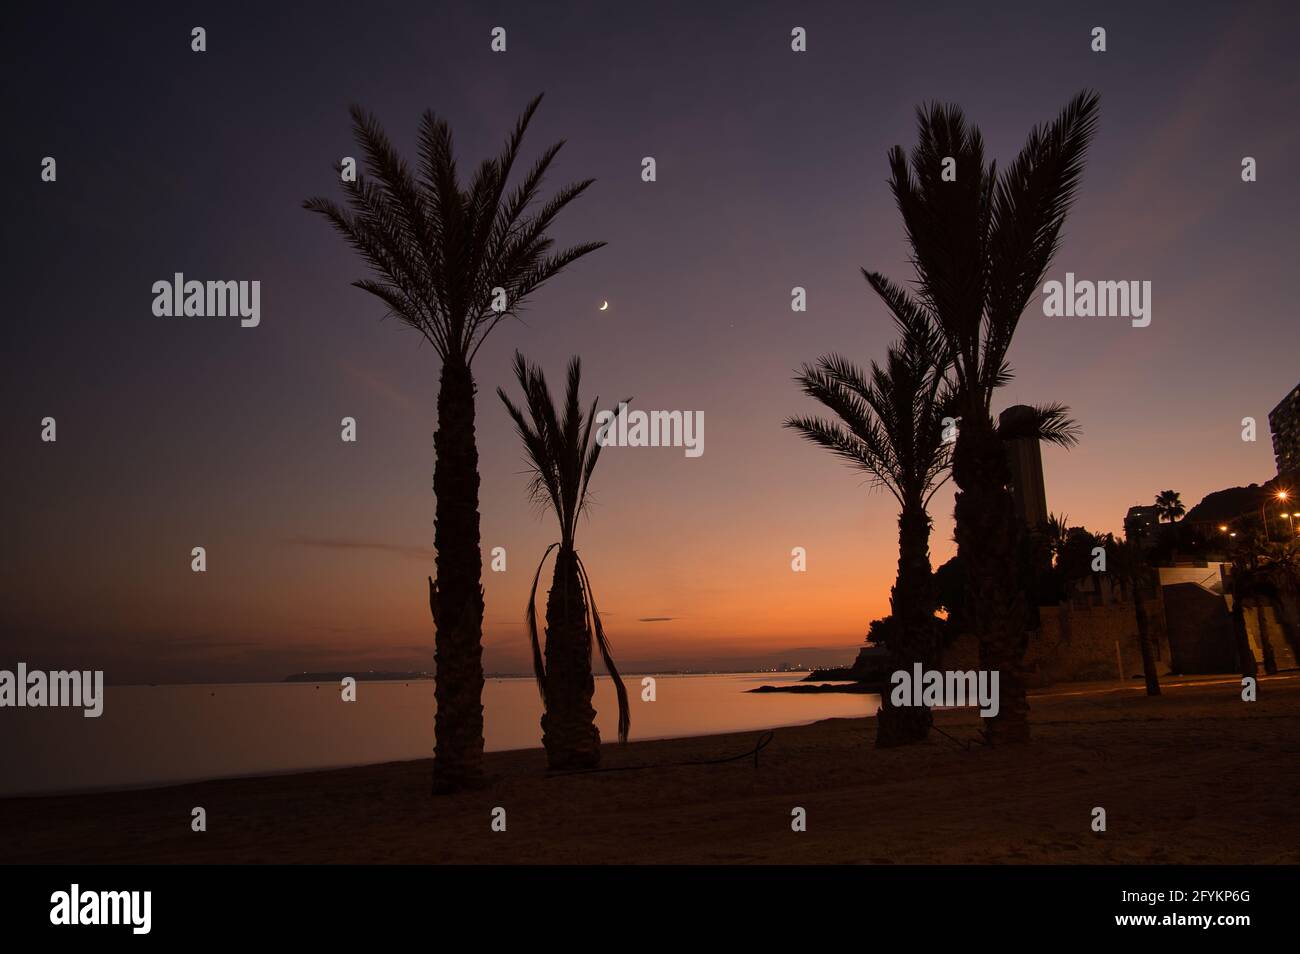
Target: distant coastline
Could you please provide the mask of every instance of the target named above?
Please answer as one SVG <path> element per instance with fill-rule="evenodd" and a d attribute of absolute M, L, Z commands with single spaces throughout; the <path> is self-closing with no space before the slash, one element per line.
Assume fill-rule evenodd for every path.
<path fill-rule="evenodd" d="M 408 681 L 433 678 L 433 673 L 423 672 L 381 671 L 351 672 L 307 672 L 291 674 L 284 677 L 283 682 L 338 682 L 345 678 L 353 678 L 359 681 Z"/>
<path fill-rule="evenodd" d="M 413 671 L 329 671 L 293 673 L 283 677 L 281 682 L 337 682 L 345 678 L 353 678 L 359 681 L 395 681 L 432 680 L 435 676 L 433 672 Z M 807 673 L 804 681 L 823 678 L 852 680 L 852 676 L 818 675 L 822 673 L 848 673 L 848 669 L 817 670 L 785 669 L 737 668 L 739 669 L 701 670 L 679 669 L 665 670 L 624 671 L 623 675 L 629 677 L 651 676 L 655 677 L 757 674 L 792 674 Z M 525 672 L 488 672 L 484 678 L 493 679 L 533 678 L 533 674 Z M 604 673 L 596 673 L 596 678 L 601 678 Z"/>

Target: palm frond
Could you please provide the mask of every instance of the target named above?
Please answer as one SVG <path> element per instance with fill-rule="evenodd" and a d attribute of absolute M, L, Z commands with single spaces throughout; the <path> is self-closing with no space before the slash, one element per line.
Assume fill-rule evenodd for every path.
<path fill-rule="evenodd" d="M 1095 133 L 1099 115 L 1099 93 L 1087 89 L 1077 94 L 1049 126 L 1035 126 L 1016 159 L 1001 176 L 994 193 L 989 239 L 989 276 L 986 309 L 989 333 L 985 340 L 984 363 L 986 384 L 991 382 L 988 375 L 1001 368 L 1020 316 L 1059 248 L 1062 227 L 1077 192 L 1088 146 Z"/>
<path fill-rule="evenodd" d="M 630 709 L 627 691 L 613 660 L 612 650 L 597 608 L 589 577 L 582 560 L 579 556 L 577 560 L 583 586 L 587 596 L 590 625 L 593 632 L 595 645 L 599 648 L 603 662 L 615 688 L 619 712 L 618 727 L 619 744 L 627 743 L 630 729 Z"/>
<path fill-rule="evenodd" d="M 563 186 L 534 210 L 544 178 L 563 143 L 546 148 L 513 191 L 510 186 L 525 134 L 541 102 L 540 95 L 529 103 L 498 154 L 480 162 L 467 187 L 460 183 L 450 125 L 430 110 L 420 119 L 414 168 L 398 153 L 375 116 L 357 105 L 351 108 L 353 133 L 365 162 L 355 181 L 342 182 L 347 209 L 323 197 L 306 200 L 305 209 L 323 215 L 347 240 L 376 275 L 353 284 L 382 300 L 390 313 L 420 331 L 444 359 L 470 364 L 492 330 L 505 318 L 518 316 L 530 294 L 573 262 L 603 246 L 603 242 L 581 243 L 555 253 L 548 231 L 561 211 L 591 187 L 592 179 Z M 506 292 L 506 308 L 493 309 L 495 288 Z"/>
<path fill-rule="evenodd" d="M 928 103 L 917 109 L 917 143 L 910 154 L 895 146 L 888 155 L 890 188 L 903 220 L 916 278 L 915 290 L 906 292 L 877 273 L 864 270 L 864 275 L 887 305 L 899 328 L 935 326 L 943 337 L 954 380 L 953 397 L 964 415 L 988 417 L 993 393 L 1013 376 L 1007 357 L 1019 318 L 1058 250 L 1064 220 L 1079 188 L 1086 151 L 1097 127 L 1099 97 L 1088 89 L 1075 96 L 1050 125 L 1034 127 L 1017 158 L 1000 174 L 995 162 L 985 162 L 982 136 L 956 105 Z M 955 160 L 955 180 L 946 181 L 942 174 L 945 160 Z"/>
<path fill-rule="evenodd" d="M 838 421 L 808 416 L 790 417 L 783 425 L 868 474 L 875 486 L 884 486 L 903 506 L 923 505 L 946 478 L 951 449 L 944 437 L 943 418 L 947 415 L 953 399 L 944 374 L 942 347 L 936 364 L 934 350 L 937 344 L 933 331 L 918 325 L 915 333 L 906 334 L 899 346 L 890 349 L 884 366 L 872 363 L 869 373 L 837 354 L 823 355 L 815 365 L 805 365 L 795 378 L 802 390 L 834 413 Z"/>
<path fill-rule="evenodd" d="M 543 708 L 546 709 L 546 674 L 543 653 L 538 628 L 536 605 L 536 593 L 539 583 L 541 572 L 550 553 L 561 544 L 552 542 L 548 547 L 541 558 L 532 583 L 526 610 L 525 620 L 530 642 L 535 678 L 541 697 Z"/>

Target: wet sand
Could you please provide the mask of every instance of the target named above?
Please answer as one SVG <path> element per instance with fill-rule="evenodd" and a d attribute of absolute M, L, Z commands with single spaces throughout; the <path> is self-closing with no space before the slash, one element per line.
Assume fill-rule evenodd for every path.
<path fill-rule="evenodd" d="M 1228 677 L 1167 682 L 1163 697 L 1148 699 L 1137 684 L 1066 685 L 1031 697 L 1034 741 L 1021 748 L 962 747 L 936 733 L 922 746 L 882 751 L 874 748 L 874 719 L 839 719 L 779 730 L 760 756 L 712 766 L 668 764 L 730 757 L 753 748 L 758 732 L 605 746 L 603 772 L 549 776 L 540 749 L 492 753 L 485 758 L 492 782 L 485 790 L 434 799 L 429 794 L 430 761 L 421 760 L 339 770 L 216 781 L 147 790 L 0 800 L 0 860 L 9 863 L 837 863 L 1300 863 L 1300 672 L 1261 678 L 1259 702 L 1241 702 L 1239 681 Z M 980 721 L 973 710 L 940 712 L 935 723 L 956 740 L 976 740 Z M 207 809 L 207 832 L 191 832 L 191 808 Z M 1093 807 L 1106 809 L 1107 831 L 1091 831 Z M 792 809 L 806 809 L 807 831 L 791 831 Z M 490 829 L 496 807 L 506 809 L 506 832 Z"/>

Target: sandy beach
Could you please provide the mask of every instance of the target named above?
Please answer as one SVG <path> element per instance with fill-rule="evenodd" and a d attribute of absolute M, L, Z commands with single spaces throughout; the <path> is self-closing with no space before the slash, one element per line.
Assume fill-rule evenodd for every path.
<path fill-rule="evenodd" d="M 759 757 L 712 765 L 668 764 L 726 758 L 754 748 L 757 732 L 605 746 L 603 772 L 565 776 L 548 775 L 541 749 L 488 754 L 492 784 L 485 790 L 436 799 L 429 797 L 430 761 L 424 760 L 320 772 L 214 781 L 169 788 L 0 800 L 0 843 L 7 863 L 1191 863 L 1297 863 L 1300 854 L 1300 672 L 1261 678 L 1259 702 L 1242 703 L 1238 679 L 1167 680 L 1162 698 L 1146 698 L 1139 684 L 1071 684 L 1031 696 L 1034 742 L 1021 749 L 964 748 L 936 733 L 924 746 L 884 751 L 874 749 L 874 719 L 836 719 L 777 731 Z M 939 712 L 936 724 L 956 740 L 975 740 L 980 721 L 972 710 Z M 206 808 L 208 831 L 190 831 L 191 809 Z M 792 808 L 806 809 L 807 831 L 791 831 Z M 1106 809 L 1107 831 L 1091 831 L 1093 807 Z M 492 811 L 506 809 L 506 832 L 491 830 Z"/>

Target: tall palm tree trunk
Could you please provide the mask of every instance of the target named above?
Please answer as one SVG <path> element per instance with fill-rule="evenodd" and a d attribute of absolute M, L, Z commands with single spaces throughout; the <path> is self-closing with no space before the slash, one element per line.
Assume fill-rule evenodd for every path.
<path fill-rule="evenodd" d="M 1253 601 L 1263 665 L 1266 673 L 1270 675 L 1276 674 L 1278 670 L 1275 654 L 1268 632 L 1267 622 L 1265 616 L 1265 608 L 1268 603 L 1267 596 L 1258 596 Z"/>
<path fill-rule="evenodd" d="M 1245 620 L 1245 602 L 1240 593 L 1240 589 L 1234 584 L 1232 622 L 1236 644 L 1238 660 L 1242 676 L 1253 678 L 1258 675 L 1258 663 L 1250 646 L 1248 632 Z"/>
<path fill-rule="evenodd" d="M 928 547 L 930 520 L 922 504 L 914 504 L 905 508 L 899 516 L 899 558 L 896 582 L 891 594 L 891 607 L 895 628 L 889 649 L 892 671 L 907 671 L 911 676 L 914 663 L 920 662 L 924 672 L 934 668 L 938 662 L 937 634 L 934 623 L 935 593 Z M 927 706 L 893 706 L 892 693 L 886 691 L 877 718 L 876 747 L 893 747 L 925 741 L 932 723 L 932 713 Z"/>
<path fill-rule="evenodd" d="M 962 420 L 953 454 L 953 478 L 958 487 L 955 510 L 958 551 L 968 573 L 968 618 L 979 641 L 981 669 L 999 672 L 999 715 L 987 720 L 987 737 L 991 744 L 1021 742 L 1029 740 L 1028 707 L 1023 666 L 1027 643 L 1025 599 L 1018 573 L 1019 532 L 1005 451 L 986 412 L 981 409 Z"/>
<path fill-rule="evenodd" d="M 1143 667 L 1147 696 L 1161 696 L 1160 684 L 1150 637 L 1148 617 L 1143 600 L 1143 593 L 1140 579 L 1135 579 L 1133 591 L 1135 619 Z"/>
<path fill-rule="evenodd" d="M 544 744 L 551 769 L 591 768 L 600 763 L 600 737 L 592 704 L 595 689 L 592 667 L 592 635 L 588 619 L 586 596 L 581 582 L 576 551 L 562 544 L 558 550 L 546 609 L 545 682 L 546 708 L 541 720 Z"/>
<path fill-rule="evenodd" d="M 433 484 L 436 501 L 435 523 L 436 581 L 430 580 L 430 604 L 435 626 L 436 707 L 433 788 L 436 793 L 481 785 L 484 742 L 481 695 L 484 682 L 481 639 L 484 606 L 481 576 L 478 457 L 475 440 L 475 387 L 470 368 L 463 362 L 445 361 L 441 372 L 438 399 L 438 427 L 434 436 L 435 462 Z"/>

